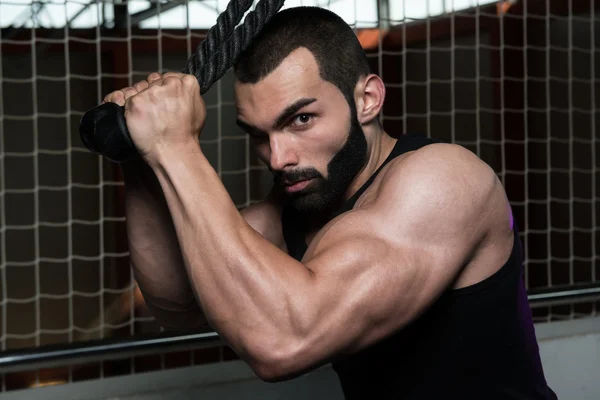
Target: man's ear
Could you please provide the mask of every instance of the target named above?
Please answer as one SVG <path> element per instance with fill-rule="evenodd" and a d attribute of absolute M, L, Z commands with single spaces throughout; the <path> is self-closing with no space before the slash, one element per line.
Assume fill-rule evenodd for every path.
<path fill-rule="evenodd" d="M 360 79 L 355 89 L 355 99 L 357 107 L 357 117 L 359 122 L 363 125 L 369 124 L 375 119 L 379 117 L 384 103 L 386 91 L 385 86 L 382 80 L 378 75 L 371 74 Z"/>

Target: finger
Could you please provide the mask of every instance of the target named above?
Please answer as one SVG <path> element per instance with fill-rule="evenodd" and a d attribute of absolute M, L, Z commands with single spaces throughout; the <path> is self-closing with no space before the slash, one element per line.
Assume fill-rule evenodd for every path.
<path fill-rule="evenodd" d="M 162 79 L 162 75 L 160 73 L 156 72 L 155 72 L 153 73 L 152 73 L 148 76 L 147 81 L 150 85 L 151 84 L 156 81 Z"/>
<path fill-rule="evenodd" d="M 173 75 L 169 75 L 163 78 L 163 85 L 182 84 L 182 80 L 181 77 Z"/>
<path fill-rule="evenodd" d="M 199 84 L 197 78 L 193 75 L 187 74 L 186 73 L 182 79 L 184 86 L 189 87 L 195 88 L 199 87 Z"/>
<path fill-rule="evenodd" d="M 120 90 L 123 92 L 125 100 L 126 100 L 131 97 L 138 93 L 138 91 L 133 87 L 127 87 Z"/>
<path fill-rule="evenodd" d="M 161 76 L 161 79 L 156 79 L 149 83 L 148 88 L 153 88 L 151 87 L 159 86 L 163 85 L 164 81 Z"/>
<path fill-rule="evenodd" d="M 138 93 L 148 88 L 149 86 L 149 85 L 148 81 L 144 80 L 137 82 L 134 86 L 134 88 Z"/>
<path fill-rule="evenodd" d="M 179 79 L 183 79 L 184 76 L 187 75 L 179 72 L 168 72 L 164 74 L 163 75 L 163 79 L 165 79 L 169 77 L 176 77 Z"/>
<path fill-rule="evenodd" d="M 112 102 L 122 106 L 124 105 L 125 101 L 124 93 L 120 90 L 118 90 L 108 94 L 104 99 L 104 102 Z"/>

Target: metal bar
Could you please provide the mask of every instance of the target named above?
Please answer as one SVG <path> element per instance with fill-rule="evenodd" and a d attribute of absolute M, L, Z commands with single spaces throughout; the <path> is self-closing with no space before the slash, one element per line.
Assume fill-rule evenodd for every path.
<path fill-rule="evenodd" d="M 377 0 L 377 11 L 379 26 L 380 30 L 387 30 L 391 27 L 390 8 L 389 0 Z"/>
<path fill-rule="evenodd" d="M 600 295 L 600 286 L 594 286 L 596 287 L 591 287 L 558 291 L 554 292 L 550 292 L 534 294 L 529 294 L 528 298 L 530 302 L 544 301 L 557 299 L 564 299 L 568 297 L 585 297 L 589 296 Z"/>
<path fill-rule="evenodd" d="M 531 309 L 536 308 L 550 306 L 566 305 L 587 302 L 600 300 L 600 285 L 596 284 L 590 285 L 582 285 L 575 287 L 564 286 L 559 289 L 548 290 L 548 289 L 527 294 Z"/>
<path fill-rule="evenodd" d="M 186 0 L 174 0 L 164 3 L 160 3 L 160 11 L 158 8 L 158 3 L 153 3 L 149 8 L 131 15 L 130 18 L 130 25 L 135 26 L 146 19 L 150 18 L 186 3 Z"/>
<path fill-rule="evenodd" d="M 600 293 L 596 293 L 585 296 L 579 297 L 568 297 L 555 299 L 543 300 L 539 300 L 534 303 L 530 303 L 531 309 L 535 309 L 545 307 L 552 307 L 564 305 L 573 305 L 592 302 L 600 300 Z M 586 319 L 586 316 L 582 317 Z M 563 320 L 569 320 L 568 318 Z"/>
<path fill-rule="evenodd" d="M 64 345 L 54 345 L 0 353 L 0 373 L 31 370 L 99 361 L 122 359 L 136 356 L 203 348 L 221 346 L 226 344 L 215 331 L 206 333 L 169 335 L 165 334 L 116 340 L 103 340 L 75 343 Z M 539 307 L 545 305 L 551 305 L 600 299 L 600 285 L 596 285 L 551 292 L 529 294 L 528 298 L 532 307 Z"/>
<path fill-rule="evenodd" d="M 178 351 L 218 346 L 224 344 L 217 333 L 213 332 L 204 333 L 179 335 L 158 335 L 116 340 L 103 340 L 75 343 L 64 345 L 53 345 L 27 349 L 10 351 L 0 353 L 0 373 L 4 373 L 29 370 L 41 368 L 62 367 L 69 365 L 99 361 L 122 359 L 136 356 Z"/>

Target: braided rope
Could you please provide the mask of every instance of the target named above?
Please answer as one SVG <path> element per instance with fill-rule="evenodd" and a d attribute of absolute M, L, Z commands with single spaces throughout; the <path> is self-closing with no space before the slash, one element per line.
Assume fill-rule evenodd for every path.
<path fill-rule="evenodd" d="M 216 24 L 209 32 L 206 39 L 200 45 L 197 53 L 188 60 L 187 73 L 195 74 L 200 84 L 202 95 L 232 67 L 243 52 L 271 18 L 275 15 L 284 4 L 284 0 L 262 0 L 257 4 L 256 9 L 248 14 L 243 24 L 235 28 L 249 7 L 248 2 L 251 6 L 252 1 L 243 0 L 239 2 L 232 0 L 225 11 L 219 16 Z M 220 23 L 226 24 L 221 28 Z"/>
<path fill-rule="evenodd" d="M 201 82 L 202 68 L 216 51 L 218 51 L 219 47 L 231 37 L 236 27 L 240 22 L 246 12 L 251 7 L 253 0 L 233 0 L 228 3 L 226 9 L 218 17 L 215 24 L 208 31 L 205 39 L 198 46 L 195 54 L 190 57 L 187 63 L 187 68 L 182 72 L 195 75 Z"/>

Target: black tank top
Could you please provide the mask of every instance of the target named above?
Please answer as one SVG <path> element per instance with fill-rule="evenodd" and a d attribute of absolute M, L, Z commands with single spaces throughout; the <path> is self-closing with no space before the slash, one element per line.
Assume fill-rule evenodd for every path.
<path fill-rule="evenodd" d="M 490 277 L 472 286 L 445 292 L 422 316 L 389 337 L 359 352 L 334 361 L 332 366 L 338 375 L 346 399 L 417 399 L 422 400 L 461 399 L 493 400 L 508 399 L 556 399 L 556 395 L 547 386 L 543 372 L 530 309 L 522 276 L 523 253 L 516 227 L 513 251 L 503 267 Z M 368 188 L 384 165 L 399 155 L 436 142 L 421 135 L 408 134 L 401 137 L 381 167 L 331 218 L 351 209 L 362 193 Z M 291 209 L 286 208 L 282 216 L 283 231 L 289 254 L 300 261 L 307 248 L 301 220 Z"/>

